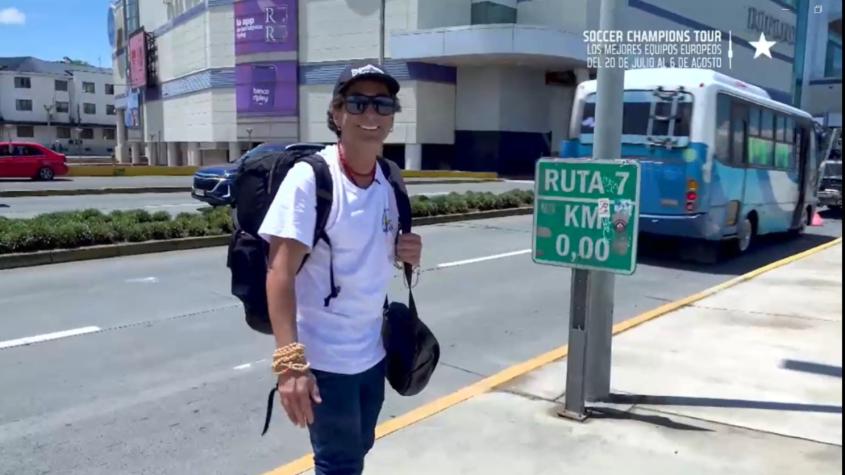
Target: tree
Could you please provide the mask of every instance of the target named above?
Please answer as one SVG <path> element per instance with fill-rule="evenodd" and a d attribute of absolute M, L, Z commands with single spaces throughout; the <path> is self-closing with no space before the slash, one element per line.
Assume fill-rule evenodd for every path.
<path fill-rule="evenodd" d="M 87 66 L 93 67 L 93 65 L 84 60 L 72 59 L 68 57 L 64 57 L 63 60 L 66 63 L 74 65 Z"/>

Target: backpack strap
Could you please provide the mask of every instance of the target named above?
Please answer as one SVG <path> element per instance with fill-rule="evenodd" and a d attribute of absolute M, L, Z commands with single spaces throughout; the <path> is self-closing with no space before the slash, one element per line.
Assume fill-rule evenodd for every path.
<path fill-rule="evenodd" d="M 335 282 L 332 247 L 331 240 L 325 230 L 330 213 L 333 199 L 333 181 L 330 169 L 324 158 L 318 154 L 314 154 L 299 158 L 311 166 L 315 174 L 316 192 L 316 218 L 313 241 L 314 247 L 321 239 L 329 246 L 330 264 L 330 294 L 324 299 L 324 306 L 328 307 L 331 300 L 337 297 L 341 289 Z M 301 263 L 300 270 L 307 260 L 307 254 Z"/>
<path fill-rule="evenodd" d="M 387 159 L 379 157 L 378 161 L 383 173 L 393 189 L 399 214 L 400 229 L 403 234 L 411 232 L 412 222 L 412 210 L 409 197 L 406 190 L 398 165 Z M 409 304 L 414 312 L 416 308 L 413 298 L 413 295 L 411 291 L 413 270 L 410 264 L 404 263 L 404 273 L 409 289 Z M 387 298 L 385 301 L 385 308 L 387 305 Z"/>
<path fill-rule="evenodd" d="M 379 157 L 378 162 L 383 174 L 393 189 L 399 214 L 400 228 L 403 233 L 410 233 L 412 224 L 412 214 L 410 202 L 399 168 L 395 163 L 385 158 Z"/>

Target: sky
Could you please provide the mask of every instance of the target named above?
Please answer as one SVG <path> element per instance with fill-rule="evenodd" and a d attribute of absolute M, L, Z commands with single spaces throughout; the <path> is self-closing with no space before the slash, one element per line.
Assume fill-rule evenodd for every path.
<path fill-rule="evenodd" d="M 111 67 L 111 52 L 107 32 L 108 7 L 112 0 L 0 0 L 0 57 L 17 56 L 32 56 L 45 60 L 60 60 L 65 56 L 86 61 L 94 66 Z"/>

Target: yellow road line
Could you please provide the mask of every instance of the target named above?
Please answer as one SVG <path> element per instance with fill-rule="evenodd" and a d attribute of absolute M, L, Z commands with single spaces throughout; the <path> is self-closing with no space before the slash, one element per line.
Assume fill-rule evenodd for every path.
<path fill-rule="evenodd" d="M 376 429 L 376 439 L 380 438 L 410 426 L 467 400 L 484 393 L 566 356 L 568 352 L 568 346 L 562 346 L 521 363 L 517 364 L 450 394 L 419 407 L 407 413 L 378 425 Z M 833 247 L 842 243 L 842 237 L 803 252 L 782 259 L 695 294 L 664 305 L 614 325 L 612 331 L 612 335 L 617 335 L 642 324 L 692 304 L 726 289 L 770 271 Z M 309 454 L 268 472 L 264 475 L 298 475 L 313 468 L 313 454 Z"/>

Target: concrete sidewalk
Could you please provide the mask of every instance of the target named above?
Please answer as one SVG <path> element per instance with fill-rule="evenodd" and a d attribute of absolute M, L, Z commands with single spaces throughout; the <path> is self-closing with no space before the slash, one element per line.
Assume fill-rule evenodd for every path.
<path fill-rule="evenodd" d="M 424 474 L 602 474 L 620 472 L 635 474 L 839 474 L 842 470 L 842 249 L 841 244 L 771 271 L 614 337 L 612 388 L 621 403 L 593 405 L 593 417 L 581 424 L 557 417 L 565 386 L 565 360 L 551 363 L 490 392 L 484 393 L 378 440 L 367 461 L 367 475 Z"/>

